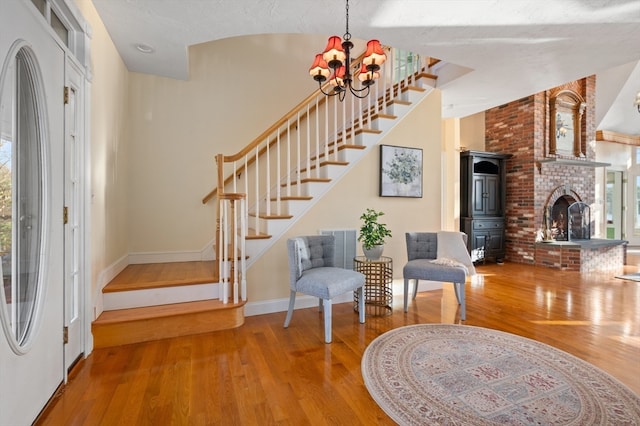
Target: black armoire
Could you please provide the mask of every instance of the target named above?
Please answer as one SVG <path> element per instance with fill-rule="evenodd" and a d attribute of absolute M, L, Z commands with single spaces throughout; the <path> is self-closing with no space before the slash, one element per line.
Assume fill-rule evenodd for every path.
<path fill-rule="evenodd" d="M 505 162 L 512 155 L 487 152 L 473 151 L 462 151 L 460 155 L 460 172 L 461 198 L 460 202 L 461 214 L 460 224 L 462 232 L 466 233 L 468 237 L 467 246 L 473 262 L 484 261 L 490 257 L 500 264 L 503 260 L 505 253 L 505 193 L 506 185 Z"/>

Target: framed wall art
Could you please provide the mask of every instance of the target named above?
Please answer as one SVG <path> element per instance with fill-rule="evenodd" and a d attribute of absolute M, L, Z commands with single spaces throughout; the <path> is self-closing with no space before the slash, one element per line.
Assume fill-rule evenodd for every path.
<path fill-rule="evenodd" d="M 423 164 L 422 149 L 385 145 L 380 145 L 380 196 L 385 197 L 405 197 L 422 198 L 422 178 Z"/>

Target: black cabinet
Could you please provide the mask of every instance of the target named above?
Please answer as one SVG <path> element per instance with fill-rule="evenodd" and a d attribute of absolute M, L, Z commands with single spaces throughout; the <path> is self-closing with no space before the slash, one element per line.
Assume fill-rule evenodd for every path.
<path fill-rule="evenodd" d="M 512 155 L 475 151 L 465 151 L 460 154 L 461 213 L 461 231 L 468 235 L 467 246 L 473 261 L 486 260 L 486 258 L 493 258 L 498 262 L 503 261 L 505 250 L 505 218 L 504 214 L 505 206 L 505 189 L 506 185 L 505 162 Z"/>

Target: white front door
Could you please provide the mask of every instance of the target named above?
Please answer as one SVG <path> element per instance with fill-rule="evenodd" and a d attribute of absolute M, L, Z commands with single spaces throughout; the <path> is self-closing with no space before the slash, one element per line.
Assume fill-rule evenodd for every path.
<path fill-rule="evenodd" d="M 84 344 L 83 333 L 84 303 L 84 286 L 82 282 L 82 266 L 80 249 L 81 245 L 81 180 L 81 159 L 83 136 L 83 77 L 73 61 L 67 59 L 66 70 L 65 103 L 65 143 L 64 192 L 64 218 L 65 228 L 64 232 L 65 296 L 65 325 L 66 329 L 65 360 L 65 373 L 70 369 L 83 353 Z"/>
<path fill-rule="evenodd" d="M 63 251 L 64 104 L 63 98 L 65 54 L 39 22 L 30 2 L 14 0 L 3 1 L 0 7 L 0 206 L 0 248 L 3 283 L 0 301 L 0 425 L 26 425 L 33 421 L 63 380 L 64 364 L 63 328 L 64 324 Z"/>

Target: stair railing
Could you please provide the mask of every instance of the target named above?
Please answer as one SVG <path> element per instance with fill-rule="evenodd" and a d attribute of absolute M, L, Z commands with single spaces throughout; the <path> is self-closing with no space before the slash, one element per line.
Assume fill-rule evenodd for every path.
<path fill-rule="evenodd" d="M 239 152 L 228 156 L 217 154 L 216 159 L 218 185 L 201 200 L 205 204 L 214 198 L 218 199 L 217 209 L 215 250 L 219 268 L 221 288 L 220 297 L 225 303 L 232 298 L 235 303 L 246 300 L 246 260 L 245 239 L 266 234 L 265 221 L 291 217 L 284 207 L 285 200 L 310 198 L 303 188 L 304 183 L 329 180 L 322 175 L 321 166 L 326 163 L 345 164 L 339 152 L 349 145 L 358 145 L 357 134 L 371 124 L 376 115 L 387 111 L 388 107 L 400 94 L 403 89 L 415 84 L 416 77 L 432 63 L 430 58 L 421 58 L 411 53 L 387 48 L 388 58 L 380 72 L 382 77 L 372 86 L 370 95 L 363 100 L 347 92 L 343 102 L 338 101 L 338 96 L 326 96 L 318 90 L 305 99 Z M 352 75 L 357 79 L 363 54 L 352 62 Z M 322 89 L 329 91 L 332 87 L 327 83 Z"/>

